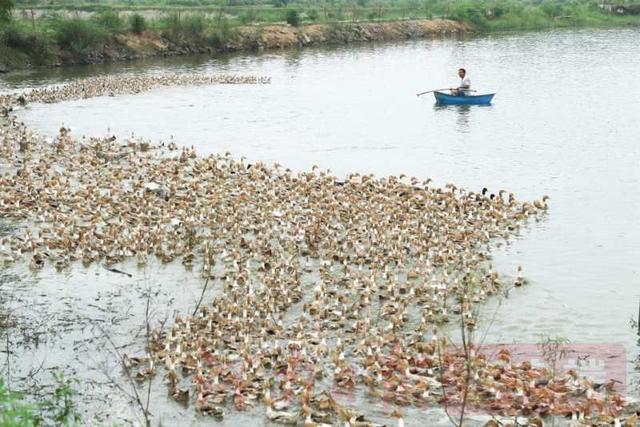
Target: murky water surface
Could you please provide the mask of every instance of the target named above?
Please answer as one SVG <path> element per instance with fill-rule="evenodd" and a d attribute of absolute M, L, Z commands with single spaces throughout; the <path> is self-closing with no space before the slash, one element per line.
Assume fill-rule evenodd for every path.
<path fill-rule="evenodd" d="M 525 200 L 550 195 L 549 217 L 529 227 L 509 245 L 495 249 L 496 270 L 509 275 L 521 264 L 531 285 L 517 290 L 502 302 L 489 333 L 488 341 L 536 343 L 542 335 L 568 337 L 572 342 L 625 345 L 631 395 L 637 395 L 631 372 L 639 351 L 630 319 L 637 315 L 640 296 L 640 102 L 640 87 L 634 79 L 640 66 L 637 43 L 640 29 L 570 31 L 496 36 L 467 40 L 439 40 L 331 49 L 268 53 L 256 56 L 159 60 L 114 66 L 82 67 L 10 75 L 0 85 L 0 89 L 25 88 L 103 73 L 184 71 L 195 72 L 264 74 L 274 78 L 270 86 L 225 86 L 165 88 L 137 95 L 66 102 L 54 105 L 33 105 L 19 116 L 41 132 L 53 134 L 64 123 L 77 135 L 103 135 L 109 131 L 123 137 L 133 133 L 156 141 L 174 138 L 177 143 L 196 147 L 201 154 L 230 151 L 236 157 L 272 162 L 297 170 L 317 165 L 339 176 L 355 171 L 381 175 L 406 173 L 442 184 L 450 182 L 473 189 L 508 190 Z M 436 107 L 430 95 L 418 98 L 416 92 L 456 84 L 455 72 L 460 65 L 467 68 L 475 90 L 498 93 L 492 107 Z M 52 273 L 34 281 L 33 287 L 61 286 L 90 287 L 101 281 L 100 288 L 111 289 L 109 280 L 78 268 L 66 278 Z M 148 281 L 172 282 L 164 291 L 176 289 L 177 266 L 170 274 L 150 272 Z M 178 287 L 192 299 L 198 296 L 200 283 L 192 278 Z M 430 415 L 418 410 L 409 412 L 408 425 L 422 425 Z M 262 425 L 262 418 L 247 418 L 242 423 Z M 495 307 L 487 305 L 485 318 L 490 318 Z M 195 418 L 179 418 L 183 423 L 195 422 Z M 162 412 L 175 411 L 174 403 Z M 191 409 L 182 413 L 192 417 Z"/>

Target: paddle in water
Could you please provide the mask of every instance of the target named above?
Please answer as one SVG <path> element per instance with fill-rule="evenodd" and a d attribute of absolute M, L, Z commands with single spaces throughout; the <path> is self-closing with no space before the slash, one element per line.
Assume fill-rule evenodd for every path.
<path fill-rule="evenodd" d="M 451 88 L 444 88 L 440 89 L 437 89 L 431 90 L 424 92 L 419 93 L 415 96 L 420 96 L 426 94 L 439 91 L 450 90 L 454 90 Z M 476 90 L 466 89 L 464 89 L 465 91 L 470 92 L 476 92 Z"/>

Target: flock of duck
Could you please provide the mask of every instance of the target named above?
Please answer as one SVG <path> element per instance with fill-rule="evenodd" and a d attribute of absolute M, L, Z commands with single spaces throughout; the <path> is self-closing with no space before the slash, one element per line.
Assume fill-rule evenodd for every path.
<path fill-rule="evenodd" d="M 597 385 L 573 372 L 551 379 L 545 369 L 513 361 L 507 349 L 490 358 L 470 338 L 477 321 L 478 304 L 505 288 L 526 284 L 520 268 L 514 279 L 504 279 L 491 269 L 490 245 L 513 236 L 529 219 L 545 214 L 548 198 L 524 203 L 506 191 L 470 191 L 450 184 L 440 189 L 427 180 L 402 175 L 381 178 L 355 173 L 340 179 L 316 167 L 305 173 L 225 155 L 198 156 L 192 148 L 178 148 L 175 143 L 156 145 L 132 137 L 122 142 L 113 137 L 76 139 L 63 127 L 55 138 L 39 137 L 9 113 L 18 104 L 138 91 L 158 85 L 187 83 L 177 76 L 155 76 L 136 80 L 101 77 L 0 98 L 8 116 L 0 128 L 0 218 L 12 219 L 20 228 L 0 241 L 0 262 L 11 263 L 27 257 L 35 270 L 50 262 L 62 270 L 74 261 L 116 263 L 133 257 L 142 265 L 154 256 L 163 262 L 181 261 L 187 268 L 198 269 L 216 296 L 191 315 L 178 316 L 170 329 L 154 331 L 146 357 L 127 358 L 127 364 L 141 380 L 158 374 L 157 365 L 163 365 L 170 396 L 179 401 L 193 403 L 199 412 L 221 418 L 230 409 L 245 410 L 262 404 L 265 416 L 273 422 L 308 426 L 376 426 L 347 399 L 371 398 L 403 426 L 402 407 L 441 404 L 451 408 L 466 407 L 506 416 L 527 415 L 530 425 L 542 425 L 542 417 L 552 414 L 572 417 L 583 426 L 617 422 L 625 402 L 609 385 Z M 190 84 L 227 83 L 266 83 L 267 79 L 226 77 L 185 77 Z M 464 347 L 445 338 L 449 322 L 467 332 Z"/>
<path fill-rule="evenodd" d="M 269 77 L 245 75 L 223 75 L 192 73 L 163 73 L 150 75 L 132 74 L 104 75 L 74 80 L 65 84 L 32 89 L 23 93 L 8 95 L 0 95 L 0 110 L 6 117 L 15 103 L 23 106 L 29 103 L 37 102 L 44 103 L 54 103 L 74 99 L 86 99 L 99 96 L 113 96 L 121 94 L 134 94 L 150 90 L 157 87 L 171 86 L 227 84 L 269 84 L 271 80 Z"/>

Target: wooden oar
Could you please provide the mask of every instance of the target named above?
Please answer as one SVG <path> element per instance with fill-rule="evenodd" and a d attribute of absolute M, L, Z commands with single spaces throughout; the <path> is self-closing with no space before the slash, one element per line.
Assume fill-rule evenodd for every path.
<path fill-rule="evenodd" d="M 417 94 L 417 96 L 419 96 L 430 93 L 438 91 L 448 90 L 452 90 L 452 88 L 443 88 L 441 89 L 436 89 L 420 93 Z M 465 91 L 472 92 L 476 92 L 476 90 L 466 89 L 462 89 Z M 453 89 L 457 89 L 459 88 L 455 88 Z"/>

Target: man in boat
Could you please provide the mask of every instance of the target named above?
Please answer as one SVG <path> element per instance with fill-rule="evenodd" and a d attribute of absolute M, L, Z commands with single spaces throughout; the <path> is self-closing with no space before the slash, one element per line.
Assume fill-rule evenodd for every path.
<path fill-rule="evenodd" d="M 460 85 L 456 88 L 451 88 L 451 95 L 456 96 L 467 96 L 471 94 L 470 90 L 471 84 L 470 79 L 466 75 L 466 71 L 463 67 L 458 70 L 458 75 L 461 80 Z"/>

